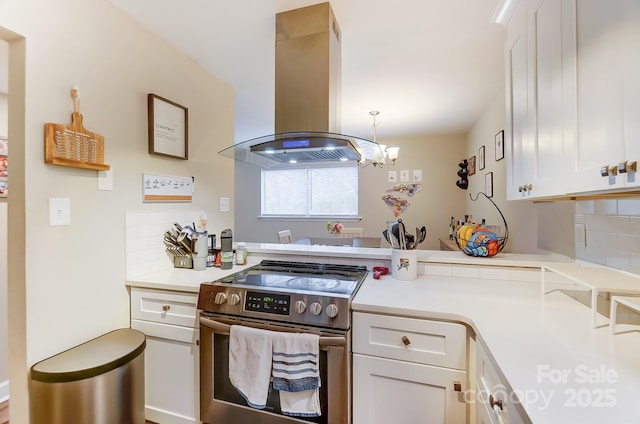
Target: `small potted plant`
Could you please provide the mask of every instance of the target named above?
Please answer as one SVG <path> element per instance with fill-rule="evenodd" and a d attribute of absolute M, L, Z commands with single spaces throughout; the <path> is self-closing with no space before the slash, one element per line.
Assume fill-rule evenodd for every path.
<path fill-rule="evenodd" d="M 339 222 L 333 223 L 330 220 L 327 224 L 327 231 L 331 234 L 335 235 L 339 235 L 343 229 L 343 225 Z"/>

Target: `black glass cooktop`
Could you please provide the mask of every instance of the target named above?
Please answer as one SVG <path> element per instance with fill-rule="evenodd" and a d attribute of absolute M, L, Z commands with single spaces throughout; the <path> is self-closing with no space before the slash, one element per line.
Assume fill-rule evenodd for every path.
<path fill-rule="evenodd" d="M 283 261 L 264 260 L 259 264 L 254 266 L 214 281 L 213 284 L 219 284 L 268 288 L 280 291 L 303 292 L 314 292 L 327 294 L 351 296 L 355 291 L 368 272 L 365 266 L 341 265 Z"/>

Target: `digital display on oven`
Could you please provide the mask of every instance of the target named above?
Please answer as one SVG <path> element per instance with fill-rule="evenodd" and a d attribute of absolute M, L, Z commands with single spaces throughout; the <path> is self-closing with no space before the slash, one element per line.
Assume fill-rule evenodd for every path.
<path fill-rule="evenodd" d="M 269 313 L 281 315 L 289 315 L 290 305 L 290 295 L 268 293 L 264 293 L 253 291 L 247 291 L 245 299 L 245 311 L 252 311 Z"/>

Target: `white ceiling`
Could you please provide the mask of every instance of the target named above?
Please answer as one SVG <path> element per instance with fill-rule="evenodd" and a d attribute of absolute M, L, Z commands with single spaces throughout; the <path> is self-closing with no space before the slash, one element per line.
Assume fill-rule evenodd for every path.
<path fill-rule="evenodd" d="M 503 59 L 504 27 L 490 22 L 499 0 L 330 0 L 342 33 L 342 133 L 367 138 L 371 137 L 372 118 L 368 111 L 379 110 L 377 136 L 380 140 L 387 137 L 466 132 L 503 87 Z M 274 128 L 274 31 L 276 13 L 321 2 L 314 0 L 108 0 L 234 87 L 236 98 L 236 142 L 272 133 Z"/>

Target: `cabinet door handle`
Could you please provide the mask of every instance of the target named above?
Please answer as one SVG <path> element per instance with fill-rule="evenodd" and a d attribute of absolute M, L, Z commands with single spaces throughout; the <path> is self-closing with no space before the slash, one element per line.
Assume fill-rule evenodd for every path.
<path fill-rule="evenodd" d="M 454 386 L 454 391 L 459 392 L 463 391 L 462 390 L 461 382 L 459 381 L 455 381 L 453 382 Z"/>
<path fill-rule="evenodd" d="M 169 311 L 170 309 L 170 305 L 166 304 L 162 306 L 162 311 L 165 312 Z"/>
<path fill-rule="evenodd" d="M 496 405 L 502 412 L 503 408 L 503 402 L 501 399 L 497 399 L 492 396 L 494 395 L 490 395 L 489 402 L 492 409 L 495 409 Z"/>
<path fill-rule="evenodd" d="M 406 336 L 402 336 L 401 341 L 402 339 L 402 341 L 405 346 L 409 346 L 411 343 L 410 339 Z"/>
<path fill-rule="evenodd" d="M 610 166 L 606 165 L 600 168 L 600 173 L 602 177 L 610 176 L 614 176 L 618 174 L 618 166 Z"/>
<path fill-rule="evenodd" d="M 635 161 L 625 161 L 619 163 L 617 169 L 618 173 L 622 174 L 623 173 L 627 173 L 636 172 L 637 170 L 637 162 Z"/>

